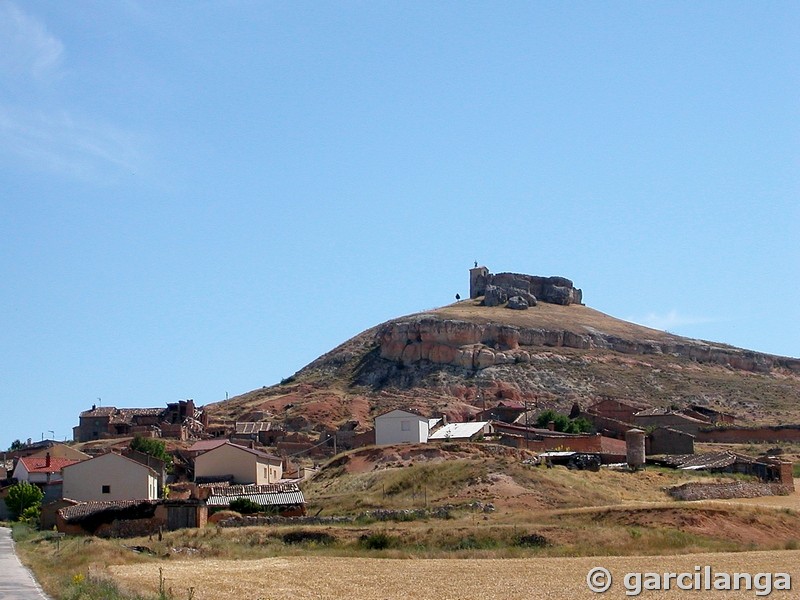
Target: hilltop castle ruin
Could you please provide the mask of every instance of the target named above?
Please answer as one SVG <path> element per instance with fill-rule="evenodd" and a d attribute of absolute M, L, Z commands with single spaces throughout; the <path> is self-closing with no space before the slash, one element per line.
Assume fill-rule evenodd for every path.
<path fill-rule="evenodd" d="M 525 308 L 536 305 L 537 301 L 563 305 L 582 304 L 582 290 L 574 287 L 572 280 L 561 277 L 544 277 L 513 273 L 491 274 L 486 266 L 479 266 L 475 262 L 475 267 L 470 270 L 470 298 L 484 297 L 484 304 L 488 306 L 496 306 L 508 302 L 509 308 Z"/>

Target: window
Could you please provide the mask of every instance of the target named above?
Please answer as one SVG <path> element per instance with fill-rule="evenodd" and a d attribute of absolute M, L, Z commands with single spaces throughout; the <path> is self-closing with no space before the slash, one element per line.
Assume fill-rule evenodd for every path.
<path fill-rule="evenodd" d="M 411 425 L 410 421 L 406 420 L 402 420 L 404 421 L 401 421 L 401 431 L 410 431 L 411 429 Z"/>
<path fill-rule="evenodd" d="M 109 494 L 110 492 L 110 485 L 102 485 L 102 493 L 105 494 Z"/>

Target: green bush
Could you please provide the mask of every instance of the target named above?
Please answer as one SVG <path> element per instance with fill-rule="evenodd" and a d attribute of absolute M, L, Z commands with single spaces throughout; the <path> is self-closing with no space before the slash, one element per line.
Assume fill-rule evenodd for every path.
<path fill-rule="evenodd" d="M 173 456 L 166 451 L 166 447 L 163 441 L 151 438 L 146 438 L 136 436 L 131 442 L 129 447 L 133 450 L 146 454 L 164 462 L 167 471 L 171 472 L 173 464 Z"/>
<path fill-rule="evenodd" d="M 393 538 L 384 532 L 374 532 L 367 535 L 365 534 L 360 537 L 359 542 L 364 547 L 371 550 L 382 550 L 390 547 L 393 543 Z"/>
<path fill-rule="evenodd" d="M 247 498 L 238 498 L 230 502 L 229 507 L 230 510 L 243 514 L 252 514 L 265 511 L 263 506 Z"/>
<path fill-rule="evenodd" d="M 37 486 L 33 485 L 26 481 L 22 481 L 10 487 L 5 502 L 8 508 L 15 520 L 24 516 L 26 509 L 34 508 L 38 514 L 44 494 Z"/>

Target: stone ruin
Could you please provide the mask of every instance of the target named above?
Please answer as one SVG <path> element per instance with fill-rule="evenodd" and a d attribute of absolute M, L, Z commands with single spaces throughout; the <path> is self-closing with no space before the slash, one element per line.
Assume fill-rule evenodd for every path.
<path fill-rule="evenodd" d="M 562 305 L 582 304 L 582 290 L 574 287 L 572 280 L 561 277 L 544 277 L 513 273 L 491 274 L 487 268 L 476 264 L 475 268 L 470 269 L 470 298 L 484 297 L 483 305 L 488 306 L 497 306 L 505 304 L 508 308 L 522 310 L 536 305 L 538 301 Z"/>

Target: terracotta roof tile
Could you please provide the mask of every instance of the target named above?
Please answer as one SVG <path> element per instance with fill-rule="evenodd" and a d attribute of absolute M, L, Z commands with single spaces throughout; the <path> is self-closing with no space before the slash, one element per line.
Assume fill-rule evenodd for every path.
<path fill-rule="evenodd" d="M 20 459 L 26 469 L 30 473 L 56 473 L 60 472 L 62 468 L 80 462 L 80 461 L 72 459 L 51 457 L 49 466 L 47 463 L 47 457 L 26 457 Z"/>

